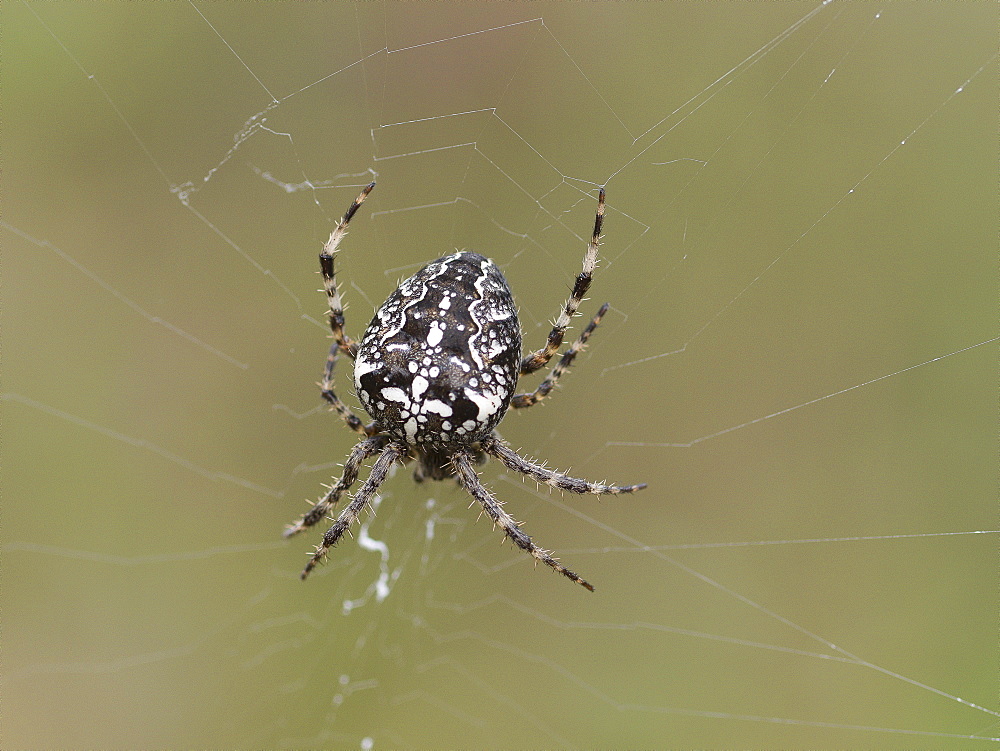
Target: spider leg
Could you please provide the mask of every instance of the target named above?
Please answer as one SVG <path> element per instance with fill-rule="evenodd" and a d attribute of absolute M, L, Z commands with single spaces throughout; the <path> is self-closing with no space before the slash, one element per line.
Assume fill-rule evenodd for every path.
<path fill-rule="evenodd" d="M 359 470 L 364 460 L 383 449 L 390 439 L 386 436 L 376 436 L 359 442 L 354 447 L 344 465 L 344 471 L 341 477 L 317 503 L 296 522 L 288 526 L 284 533 L 284 537 L 290 537 L 317 523 L 325 517 L 329 509 L 338 502 L 342 494 L 349 489 L 356 482 Z"/>
<path fill-rule="evenodd" d="M 333 389 L 334 368 L 341 351 L 339 345 L 335 342 L 330 349 L 324 369 L 323 379 L 319 384 L 322 396 L 340 416 L 350 429 L 367 436 L 372 436 L 378 432 L 374 422 L 366 425 L 350 408 L 338 398 Z"/>
<path fill-rule="evenodd" d="M 597 264 L 597 257 L 605 209 L 605 192 L 602 187 L 600 191 L 593 235 L 584 258 L 582 271 L 577 277 L 572 293 L 549 334 L 545 346 L 522 359 L 520 367 L 520 375 L 529 374 L 545 366 L 558 350 L 562 343 L 565 332 L 589 288 L 591 283 L 593 272 Z"/>
<path fill-rule="evenodd" d="M 338 225 L 333 231 L 319 256 L 320 266 L 329 305 L 329 323 L 337 347 L 354 360 L 359 345 L 344 332 L 344 316 L 343 305 L 335 278 L 334 255 L 340 242 L 346 234 L 348 225 L 353 216 L 375 186 L 373 181 L 362 191 L 345 213 Z"/>
<path fill-rule="evenodd" d="M 532 406 L 548 396 L 564 373 L 572 364 L 576 356 L 585 346 L 589 338 L 609 308 L 609 304 L 605 302 L 577 339 L 564 353 L 545 379 L 539 385 L 534 392 L 517 394 L 512 397 L 511 408 L 524 408 Z"/>
<path fill-rule="evenodd" d="M 505 444 L 495 434 L 481 441 L 482 449 L 499 460 L 508 468 L 528 476 L 540 483 L 578 494 L 615 495 L 635 492 L 646 487 L 645 483 L 627 486 L 611 486 L 571 477 L 548 469 L 519 455 Z"/>
<path fill-rule="evenodd" d="M 301 574 L 304 580 L 356 520 L 371 498 L 385 480 L 393 463 L 408 454 L 406 447 L 394 442 L 390 442 L 384 446 L 369 475 L 349 505 L 345 507 L 329 530 L 325 534 L 321 543 Z"/>
<path fill-rule="evenodd" d="M 467 451 L 457 451 L 452 458 L 452 463 L 455 469 L 460 483 L 474 499 L 480 503 L 487 514 L 517 546 L 548 566 L 589 590 L 594 592 L 594 587 L 578 575 L 565 567 L 552 557 L 550 551 L 546 551 L 534 544 L 529 536 L 521 530 L 520 525 L 503 508 L 500 502 L 482 483 L 473 466 L 473 458 Z"/>

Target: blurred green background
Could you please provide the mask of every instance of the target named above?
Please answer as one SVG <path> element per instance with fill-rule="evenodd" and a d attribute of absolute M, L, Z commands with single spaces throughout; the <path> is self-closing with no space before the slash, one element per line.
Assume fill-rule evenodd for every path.
<path fill-rule="evenodd" d="M 543 747 L 994 748 L 998 728 L 996 514 L 997 4 L 991 3 L 542 3 L 462 4 L 5 2 L 2 9 L 3 167 L 3 663 L 2 744 L 5 748 Z M 317 381 L 327 345 L 315 257 L 330 228 L 374 170 L 380 184 L 355 220 L 338 262 L 354 336 L 401 277 L 457 247 L 485 251 L 502 265 L 518 298 L 527 342 L 539 346 L 578 269 L 594 212 L 594 185 L 607 182 L 609 209 L 603 258 L 585 314 L 608 299 L 613 309 L 555 398 L 502 424 L 511 444 L 581 477 L 650 484 L 640 496 L 614 499 L 551 496 L 490 464 L 483 475 L 529 532 L 598 587 L 593 595 L 533 566 L 500 538 L 452 484 L 414 484 L 405 470 L 387 481 L 377 516 L 304 585 L 296 577 L 320 532 L 284 541 L 279 533 L 333 477 L 356 438 L 318 404 Z"/>

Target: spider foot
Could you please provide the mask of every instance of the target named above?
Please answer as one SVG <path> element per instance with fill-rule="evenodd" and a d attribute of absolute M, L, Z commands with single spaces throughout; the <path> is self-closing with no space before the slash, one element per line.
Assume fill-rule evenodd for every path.
<path fill-rule="evenodd" d="M 536 562 L 541 561 L 552 568 L 555 571 L 562 574 L 571 580 L 584 587 L 589 591 L 594 592 L 594 586 L 574 572 L 559 563 L 557 559 L 553 558 L 545 551 L 539 550 L 538 553 L 532 552 Z"/>
<path fill-rule="evenodd" d="M 312 570 L 317 566 L 320 561 L 314 558 L 309 562 L 300 574 L 299 577 L 302 581 L 306 580 Z"/>
<path fill-rule="evenodd" d="M 304 568 L 300 574 L 300 579 L 304 580 L 308 577 L 312 570 L 325 561 L 327 555 L 328 549 L 325 545 L 319 545 Z"/>

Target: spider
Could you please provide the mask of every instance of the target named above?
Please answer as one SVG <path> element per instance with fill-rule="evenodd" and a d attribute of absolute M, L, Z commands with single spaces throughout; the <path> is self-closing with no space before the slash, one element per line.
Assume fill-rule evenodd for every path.
<path fill-rule="evenodd" d="M 522 357 L 521 333 L 515 304 L 508 283 L 494 262 L 476 252 L 462 251 L 432 261 L 400 285 L 378 309 L 359 343 L 345 334 L 343 306 L 334 274 L 334 256 L 353 216 L 375 186 L 374 181 L 362 190 L 331 234 L 319 256 L 333 338 L 320 385 L 322 396 L 350 428 L 364 436 L 349 453 L 342 476 L 306 514 L 285 529 L 286 538 L 320 522 L 356 481 L 364 460 L 377 455 L 367 480 L 335 520 L 301 574 L 304 580 L 351 526 L 385 480 L 393 463 L 416 461 L 414 480 L 455 478 L 514 543 L 539 561 L 593 592 L 593 586 L 536 545 L 479 479 L 475 466 L 492 456 L 513 470 L 555 488 L 580 494 L 619 494 L 636 492 L 647 485 L 611 486 L 566 476 L 516 454 L 495 431 L 508 408 L 529 408 L 546 398 L 583 348 L 610 306 L 605 303 L 534 391 L 515 394 L 518 378 L 545 367 L 562 346 L 565 332 L 589 288 L 596 263 L 605 208 L 605 191 L 600 190 L 593 234 L 575 285 L 543 347 Z M 354 361 L 354 382 L 360 402 L 373 420 L 366 425 L 333 391 L 334 366 L 342 353 Z"/>

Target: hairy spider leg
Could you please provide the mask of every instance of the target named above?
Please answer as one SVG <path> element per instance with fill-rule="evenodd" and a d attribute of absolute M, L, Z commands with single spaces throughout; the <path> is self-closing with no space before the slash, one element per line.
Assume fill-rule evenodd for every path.
<path fill-rule="evenodd" d="M 341 351 L 336 342 L 331 345 L 325 366 L 323 380 L 317 384 L 321 390 L 321 396 L 344 421 L 349 428 L 363 435 L 372 436 L 379 432 L 374 422 L 366 424 L 337 396 L 333 389 L 334 370 Z"/>
<path fill-rule="evenodd" d="M 345 507 L 329 530 L 325 534 L 321 543 L 299 576 L 304 580 L 357 519 L 363 509 L 385 480 L 393 463 L 407 455 L 407 447 L 393 441 L 385 445 L 372 468 L 368 478 L 362 485 L 349 505 Z"/>
<path fill-rule="evenodd" d="M 320 268 L 329 305 L 328 318 L 334 340 L 327 357 L 320 386 L 322 396 L 341 417 L 351 430 L 369 436 L 374 435 L 377 431 L 373 424 L 366 425 L 336 394 L 333 388 L 334 368 L 340 352 L 347 354 L 353 361 L 356 356 L 359 345 L 345 333 L 343 304 L 335 278 L 334 255 L 341 241 L 346 234 L 350 220 L 375 186 L 374 180 L 363 190 L 350 206 L 337 226 L 333 231 L 319 256 Z"/>
<path fill-rule="evenodd" d="M 581 577 L 561 564 L 547 551 L 534 544 L 529 536 L 521 530 L 519 523 L 503 509 L 499 501 L 482 483 L 473 466 L 473 459 L 469 452 L 461 450 L 453 454 L 452 461 L 460 483 L 474 499 L 480 503 L 487 514 L 517 546 L 553 569 L 592 592 L 595 588 Z"/>
<path fill-rule="evenodd" d="M 341 477 L 317 503 L 296 522 L 288 526 L 284 533 L 284 537 L 290 537 L 317 523 L 325 517 L 329 509 L 338 502 L 342 494 L 350 489 L 356 481 L 363 461 L 372 455 L 381 451 L 390 440 L 387 436 L 377 436 L 358 442 L 354 447 L 344 465 L 344 470 Z"/>
<path fill-rule="evenodd" d="M 521 456 L 511 449 L 495 433 L 481 442 L 482 450 L 502 461 L 507 468 L 528 476 L 540 483 L 563 490 L 579 494 L 616 495 L 632 493 L 647 487 L 645 483 L 626 486 L 607 485 L 567 476 L 544 467 Z"/>
<path fill-rule="evenodd" d="M 545 346 L 522 359 L 520 367 L 520 375 L 529 374 L 545 366 L 556 353 L 563 342 L 564 335 L 586 294 L 590 286 L 593 273 L 596 267 L 605 210 L 605 190 L 600 189 L 593 235 L 584 258 L 582 271 L 577 277 L 571 294 L 548 336 Z"/>
<path fill-rule="evenodd" d="M 337 226 L 332 232 L 319 257 L 321 272 L 329 304 L 329 324 L 338 347 L 354 360 L 357 350 L 357 344 L 344 331 L 343 305 L 335 279 L 334 254 L 343 238 L 347 233 L 349 222 L 375 186 L 374 180 L 363 190 L 350 206 Z"/>
<path fill-rule="evenodd" d="M 609 309 L 609 304 L 605 303 L 573 343 L 563 354 L 557 363 L 546 377 L 533 392 L 515 394 L 510 404 L 514 409 L 531 407 L 547 397 L 565 372 L 572 364 L 576 356 L 585 346 L 589 338 Z"/>

